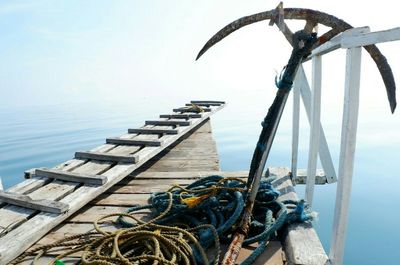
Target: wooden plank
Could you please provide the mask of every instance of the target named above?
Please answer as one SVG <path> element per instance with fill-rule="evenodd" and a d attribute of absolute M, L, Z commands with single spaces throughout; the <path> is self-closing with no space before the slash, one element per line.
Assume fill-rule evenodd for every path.
<path fill-rule="evenodd" d="M 55 256 L 52 256 L 48 255 L 40 258 L 40 260 L 35 262 L 34 264 L 37 265 L 43 265 L 54 264 L 51 262 L 54 262 Z M 68 265 L 74 265 L 79 264 L 79 261 L 82 260 L 78 257 L 68 257 L 62 259 L 63 264 Z M 35 258 L 34 256 L 29 256 L 20 263 L 19 265 L 32 265 Z"/>
<path fill-rule="evenodd" d="M 197 118 L 201 118 L 202 115 L 200 114 L 162 114 L 158 117 L 162 118 L 177 119 L 182 119 Z"/>
<path fill-rule="evenodd" d="M 56 180 L 29 193 L 29 197 L 34 200 L 44 200 L 44 199 L 56 201 L 60 200 L 68 194 L 72 193 L 79 183 L 72 182 L 68 182 L 60 181 Z M 8 204 L 0 209 L 0 227 L 7 227 L 7 232 L 13 231 L 12 229 L 25 222 L 34 215 L 38 213 L 38 211 L 31 209 L 26 208 Z"/>
<path fill-rule="evenodd" d="M 341 47 L 344 48 L 350 48 L 375 44 L 400 40 L 400 27 L 399 27 L 387 30 L 368 33 L 366 33 L 359 35 L 354 35 L 344 36 L 341 41 Z"/>
<path fill-rule="evenodd" d="M 173 148 L 167 150 L 169 151 L 162 154 L 156 156 L 149 160 L 152 161 L 159 160 L 161 157 L 164 160 L 178 159 L 197 160 L 217 159 L 219 158 L 217 152 L 214 150 L 207 151 L 206 149 L 197 149 L 197 152 L 192 152 L 191 150 L 187 149 L 180 149 L 176 150 Z"/>
<path fill-rule="evenodd" d="M 153 164 L 148 167 L 144 167 L 149 171 L 154 171 L 158 172 L 163 171 L 195 171 L 200 170 L 213 171 L 217 171 L 220 169 L 219 166 L 219 161 L 218 159 L 212 160 L 200 160 L 200 161 L 181 159 L 182 160 L 176 159 L 178 160 L 173 160 L 165 161 L 161 160 L 157 161 Z"/>
<path fill-rule="evenodd" d="M 113 213 L 125 212 L 131 207 L 125 206 L 99 206 L 87 205 L 82 209 L 75 214 L 70 218 L 69 217 L 68 222 L 77 223 L 81 222 L 82 223 L 87 223 L 92 222 L 105 215 Z"/>
<path fill-rule="evenodd" d="M 177 108 L 173 109 L 173 112 L 177 112 L 182 113 L 186 112 L 191 113 L 209 112 L 213 111 L 212 110 L 211 108 L 202 108 L 202 111 L 197 110 L 193 110 L 186 108 Z"/>
<path fill-rule="evenodd" d="M 106 206 L 127 206 L 131 207 L 136 205 L 139 204 L 147 204 L 149 199 L 149 194 L 147 193 L 143 193 L 139 194 L 137 193 L 135 194 L 102 194 L 94 199 L 94 200 L 90 202 L 91 205 Z"/>
<path fill-rule="evenodd" d="M 297 185 L 300 184 L 306 184 L 307 174 L 307 169 L 298 169 L 297 172 L 297 177 L 295 178 L 292 177 L 292 181 L 295 181 Z M 320 185 L 328 184 L 327 183 L 327 181 L 325 173 L 322 169 L 317 169 L 316 171 L 315 180 L 315 184 Z"/>
<path fill-rule="evenodd" d="M 60 202 L 48 200 L 33 200 L 28 196 L 19 194 L 0 191 L 0 201 L 13 205 L 24 207 L 30 209 L 39 210 L 45 212 L 60 214 L 65 212 L 69 210 L 69 206 L 67 204 Z"/>
<path fill-rule="evenodd" d="M 225 101 L 221 101 L 209 100 L 193 100 L 189 102 L 196 104 L 203 103 L 215 103 L 221 105 L 221 104 L 225 104 Z"/>
<path fill-rule="evenodd" d="M 62 215 L 40 213 L 31 217 L 28 222 L 23 223 L 4 236 L 0 238 L 0 264 L 7 263 L 16 257 L 58 224 L 80 209 L 90 201 L 118 182 L 133 171 L 145 163 L 151 156 L 157 154 L 172 144 L 177 140 L 190 131 L 198 128 L 202 123 L 207 121 L 210 115 L 222 108 L 223 106 L 212 108 L 212 113 L 206 113 L 199 119 L 194 120 L 192 126 L 182 127 L 178 135 L 166 135 L 162 137 L 169 137 L 164 146 L 158 147 L 146 147 L 138 152 L 143 151 L 144 159 L 135 164 L 118 163 L 117 165 L 103 162 L 107 169 L 101 169 L 102 175 L 108 177 L 109 181 L 105 185 L 97 187 L 85 185 L 81 186 L 72 193 L 60 200 L 70 206 L 70 210 Z M 115 147 L 114 145 L 106 144 L 104 148 L 108 147 L 109 153 L 122 146 Z M 91 161 L 86 164 L 98 163 L 102 163 L 99 161 Z M 75 169 L 78 170 L 87 164 Z M 102 153 L 107 152 L 102 150 Z"/>
<path fill-rule="evenodd" d="M 184 105 L 187 106 L 193 106 L 193 104 L 197 106 L 204 107 L 202 106 L 206 107 L 213 106 L 218 106 L 222 105 L 220 103 L 204 102 L 202 103 L 188 103 Z"/>
<path fill-rule="evenodd" d="M 149 128 L 138 128 L 136 129 L 128 129 L 128 133 L 145 134 L 178 134 L 178 130 L 176 129 L 167 129 Z"/>
<path fill-rule="evenodd" d="M 59 200 L 66 196 L 74 191 L 76 187 L 81 184 L 74 182 L 67 182 L 56 180 L 36 178 L 34 179 L 29 179 L 10 188 L 6 191 L 21 194 L 26 194 L 33 199 L 38 200 L 44 199 Z M 38 213 L 38 211 L 17 206 L 11 205 L 6 205 L 0 209 L 0 227 L 7 227 L 7 232 L 11 231 L 14 228 L 25 222 Z M 108 163 L 96 162 L 91 162 L 85 163 L 85 160 L 77 160 L 75 159 L 67 161 L 56 166 L 55 169 L 66 170 L 70 170 L 83 173 L 91 172 L 100 173 L 109 167 Z M 93 151 L 105 151 L 110 148 L 106 144 L 93 149 Z"/>
<path fill-rule="evenodd" d="M 113 145 L 116 146 L 116 147 L 108 152 L 106 153 L 110 154 L 128 156 L 134 155 L 136 152 L 143 148 L 143 146 L 137 146 L 139 145 L 134 146 L 130 145 Z M 144 141 L 153 140 L 157 140 L 159 139 L 159 135 L 151 134 L 143 134 L 135 135 L 129 134 L 125 134 L 123 135 L 118 138 L 125 139 L 144 140 Z M 153 126 L 147 126 L 146 124 L 146 127 L 155 127 Z M 164 126 L 160 128 L 164 129 Z M 138 156 L 137 159 L 139 159 Z"/>
<path fill-rule="evenodd" d="M 343 44 L 343 40 L 348 38 L 362 35 L 371 31 L 369 27 L 360 27 L 358 28 L 352 28 L 340 33 L 327 42 L 312 50 L 312 52 L 309 58 L 312 57 L 319 55 L 320 56 L 328 53 L 342 47 L 343 49 L 346 45 L 346 43 Z"/>
<path fill-rule="evenodd" d="M 273 240 L 274 241 L 269 241 L 265 250 L 252 264 L 253 265 L 284 265 L 285 254 L 283 253 L 281 242 Z M 236 263 L 239 264 L 245 260 L 246 258 L 252 254 L 258 245 L 259 244 L 253 244 L 249 246 L 247 246 L 242 248 L 237 259 Z"/>
<path fill-rule="evenodd" d="M 191 123 L 191 121 L 172 120 L 171 120 L 149 120 L 144 122 L 146 123 L 144 124 L 149 125 L 168 125 L 185 126 L 189 126 Z"/>
<path fill-rule="evenodd" d="M 321 123 L 320 128 L 320 133 L 319 154 L 320 160 L 326 174 L 328 183 L 334 183 L 337 179 L 334 165 L 333 164 L 332 159 L 323 129 Z M 309 122 L 311 122 L 311 92 L 303 66 L 301 65 L 298 70 L 298 74 L 301 75 L 301 79 L 303 82 L 300 87 L 301 95 Z"/>
<path fill-rule="evenodd" d="M 37 177 L 51 178 L 56 179 L 68 181 L 84 183 L 85 184 L 102 185 L 106 183 L 107 182 L 107 178 L 103 176 L 99 175 L 80 174 L 80 173 L 61 171 L 63 170 L 51 169 L 44 168 L 40 169 L 36 169 L 34 174 Z"/>
<path fill-rule="evenodd" d="M 299 135 L 300 113 L 300 85 L 303 81 L 301 80 L 302 76 L 297 73 L 294 81 L 293 94 L 293 100 L 292 123 L 292 143 L 291 166 L 291 170 L 293 179 L 296 179 L 297 177 L 298 151 L 299 139 Z"/>
<path fill-rule="evenodd" d="M 163 143 L 163 141 L 159 140 L 144 140 L 130 139 L 112 138 L 107 138 L 106 141 L 106 143 L 110 144 L 125 145 L 135 145 L 154 146 L 161 146 Z"/>
<path fill-rule="evenodd" d="M 288 264 L 300 265 L 311 264 L 329 264 L 328 258 L 316 232 L 313 228 L 311 223 L 294 223 L 285 227 L 285 230 L 280 232 L 284 238 L 282 243 L 288 260 Z M 278 200 L 299 200 L 291 182 L 288 168 L 270 167 L 267 171 L 267 175 L 271 176 L 275 176 L 278 178 L 272 183 L 281 194 Z"/>
<path fill-rule="evenodd" d="M 115 185 L 109 189 L 106 193 L 121 194 L 146 193 L 150 193 L 162 191 L 165 191 L 172 187 L 172 185 L 178 185 L 185 186 L 193 182 L 193 179 L 173 179 L 175 180 L 167 179 L 159 179 L 156 183 L 148 179 L 142 180 L 144 179 L 136 179 L 124 185 Z"/>
<path fill-rule="evenodd" d="M 36 245 L 37 246 L 45 245 L 65 238 L 66 237 L 72 236 L 83 233 L 86 233 L 94 230 L 94 228 L 93 224 L 89 223 L 70 223 L 67 225 L 62 225 L 58 226 L 45 237 L 38 241 Z M 100 227 L 106 231 L 114 231 L 117 229 L 111 224 L 107 223 L 103 223 Z M 114 218 L 110 218 L 109 220 L 115 219 L 115 216 Z"/>
<path fill-rule="evenodd" d="M 138 160 L 137 156 L 133 155 L 128 156 L 124 155 L 118 155 L 106 153 L 97 152 L 85 151 L 79 151 L 75 153 L 75 158 L 82 159 L 87 159 L 103 161 L 112 162 L 132 163 L 136 163 L 139 161 Z"/>
<path fill-rule="evenodd" d="M 227 177 L 234 177 L 247 178 L 248 174 L 248 171 L 227 172 L 215 171 L 191 171 L 169 172 L 161 172 L 139 171 L 134 171 L 131 175 L 120 182 L 119 184 L 122 185 L 128 184 L 129 182 L 134 180 L 149 179 L 153 179 L 158 181 L 160 179 L 198 179 L 207 176 L 215 175 L 219 175 Z"/>
<path fill-rule="evenodd" d="M 349 211 L 349 206 L 351 193 L 354 162 L 356 143 L 357 128 L 358 122 L 359 98 L 361 57 L 361 47 L 353 48 L 347 50 L 346 61 L 345 95 L 344 100 L 341 137 L 341 144 L 339 162 L 339 168 L 338 172 L 340 177 L 338 181 L 337 187 L 335 207 L 331 246 L 329 255 L 332 265 L 338 265 L 343 264 L 344 251 Z"/>
<path fill-rule="evenodd" d="M 318 154 L 320 139 L 320 132 L 321 100 L 321 89 L 322 67 L 322 60 L 321 56 L 315 56 L 312 60 L 312 93 L 311 116 L 310 128 L 309 145 L 309 150 L 307 172 L 307 180 L 306 185 L 305 198 L 308 204 L 312 206 L 314 190 L 315 182 L 315 178 L 317 166 L 318 158 Z"/>

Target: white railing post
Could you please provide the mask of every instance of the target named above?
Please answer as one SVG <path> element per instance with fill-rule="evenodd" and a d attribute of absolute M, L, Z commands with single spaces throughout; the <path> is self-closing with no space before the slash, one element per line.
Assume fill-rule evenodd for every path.
<path fill-rule="evenodd" d="M 322 64 L 322 59 L 320 55 L 318 55 L 313 57 L 312 62 L 312 93 L 311 116 L 311 122 L 309 149 L 308 163 L 307 172 L 307 179 L 306 186 L 305 199 L 311 207 L 312 203 L 315 183 L 316 170 L 318 158 L 318 154 L 320 137 L 320 123 L 321 101 L 321 86 Z"/>
<path fill-rule="evenodd" d="M 292 127 L 292 155 L 291 168 L 293 183 L 294 185 L 296 182 L 297 174 L 298 154 L 299 134 L 300 112 L 300 88 L 301 84 L 305 81 L 301 80 L 302 76 L 298 74 L 297 74 L 294 81 L 293 92 L 293 104 Z"/>
<path fill-rule="evenodd" d="M 353 172 L 358 118 L 359 100 L 360 75 L 361 53 L 361 47 L 347 49 L 346 62 L 346 67 L 345 90 L 343 114 L 341 138 L 341 144 L 339 164 L 337 189 L 331 247 L 329 257 L 331 261 L 332 265 L 339 265 L 343 264 L 346 234 L 348 219 L 348 214 Z"/>
<path fill-rule="evenodd" d="M 0 176 L 0 191 L 4 189 L 2 183 L 2 179 Z"/>
<path fill-rule="evenodd" d="M 328 183 L 333 183 L 337 180 L 335 168 L 333 164 L 331 156 L 325 135 L 321 123 L 320 126 L 320 135 L 319 154 L 320 160 L 326 176 Z M 303 101 L 306 112 L 307 118 L 311 124 L 311 90 L 306 77 L 304 69 L 301 65 L 298 71 L 298 74 L 301 78 L 298 79 L 302 81 L 300 88 L 301 97 Z"/>

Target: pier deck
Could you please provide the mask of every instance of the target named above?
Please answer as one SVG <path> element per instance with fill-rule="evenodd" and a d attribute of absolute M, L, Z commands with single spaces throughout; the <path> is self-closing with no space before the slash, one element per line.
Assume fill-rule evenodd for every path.
<path fill-rule="evenodd" d="M 243 178 L 247 177 L 247 171 L 235 172 L 220 172 L 219 160 L 215 142 L 213 138 L 210 122 L 208 118 L 199 126 L 169 146 L 163 151 L 149 160 L 131 174 L 115 184 L 43 236 L 32 247 L 52 243 L 67 236 L 83 233 L 93 230 L 93 221 L 106 214 L 123 212 L 135 204 L 146 204 L 150 193 L 165 190 L 173 184 L 186 185 L 201 177 L 216 174 Z M 290 226 L 277 238 L 270 242 L 265 252 L 257 260 L 255 264 L 273 265 L 292 264 L 324 264 L 327 258 L 319 240 L 312 226 L 308 224 L 297 224 Z M 297 199 L 290 179 L 289 172 L 286 168 L 269 168 L 268 173 L 278 177 L 274 184 L 282 194 L 281 199 Z M 60 252 L 56 251 L 40 259 L 37 264 L 47 264 Z M 79 258 L 74 254 L 63 260 L 66 264 L 75 264 Z M 240 260 L 249 255 L 255 247 L 251 246 L 242 250 Z M 21 264 L 31 264 L 34 257 L 30 257 Z M 102 225 L 107 226 L 107 222 Z"/>

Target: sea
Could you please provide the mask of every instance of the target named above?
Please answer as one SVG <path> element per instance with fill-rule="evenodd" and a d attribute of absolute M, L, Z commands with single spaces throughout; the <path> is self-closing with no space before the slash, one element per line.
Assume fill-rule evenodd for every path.
<path fill-rule="evenodd" d="M 51 167 L 72 158 L 75 151 L 88 150 L 103 143 L 106 137 L 122 135 L 128 128 L 141 127 L 145 120 L 157 118 L 158 114 L 171 113 L 172 108 L 186 103 L 185 99 L 154 99 L 149 97 L 131 101 L 99 103 L 87 102 L 11 107 L 0 107 L 0 174 L 5 189 L 23 181 L 23 172 L 28 169 L 39 167 Z M 353 182 L 344 264 L 398 264 L 397 250 L 400 244 L 400 229 L 398 223 L 400 219 L 400 182 L 399 165 L 400 161 L 399 126 L 393 126 L 390 119 L 383 121 L 373 117 L 365 117 L 361 111 Z M 232 98 L 225 108 L 212 117 L 212 125 L 221 164 L 221 170 L 228 171 L 248 170 L 252 154 L 261 129 L 261 121 L 269 108 L 270 100 L 257 100 L 257 94 Z M 318 218 L 313 222 L 326 251 L 329 252 L 332 230 L 333 216 L 336 192 L 336 184 L 315 186 L 313 208 L 318 214 Z M 283 166 L 290 167 L 291 155 L 291 102 L 289 101 L 266 166 Z M 341 111 L 338 107 L 337 118 L 329 120 L 324 126 L 333 159 L 337 169 L 340 147 Z M 306 168 L 308 159 L 309 127 L 303 108 L 301 114 L 301 133 L 299 151 L 299 168 Z M 304 197 L 304 185 L 297 185 L 296 189 L 300 197 Z"/>

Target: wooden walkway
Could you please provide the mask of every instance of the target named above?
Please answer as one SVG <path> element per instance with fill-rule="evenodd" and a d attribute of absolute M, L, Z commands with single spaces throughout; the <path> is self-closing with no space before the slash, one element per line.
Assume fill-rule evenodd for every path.
<path fill-rule="evenodd" d="M 206 120 L 202 125 L 173 144 L 144 164 L 137 170 L 114 185 L 53 229 L 37 242 L 33 247 L 51 243 L 64 237 L 87 232 L 93 230 L 93 221 L 106 214 L 121 212 L 136 204 L 146 204 L 151 192 L 167 190 L 172 184 L 186 185 L 203 176 L 214 174 L 244 178 L 248 176 L 246 171 L 236 172 L 221 172 L 216 145 L 212 133 L 210 121 Z M 305 224 L 296 224 L 291 226 L 270 242 L 265 252 L 256 260 L 255 265 L 312 264 L 325 264 L 327 257 L 317 236 L 312 226 Z M 297 199 L 289 175 L 288 168 L 270 168 L 268 172 L 278 177 L 274 184 L 282 194 L 281 199 Z M 48 264 L 54 256 L 61 252 L 57 251 L 43 258 L 36 264 Z M 248 256 L 256 246 L 251 246 L 242 250 L 239 261 Z M 75 264 L 79 259 L 76 254 L 62 260 L 67 264 Z M 26 260 L 21 264 L 32 264 L 33 256 Z M 103 223 L 106 228 L 109 224 Z"/>
<path fill-rule="evenodd" d="M 186 106 L 174 109 L 172 114 L 162 114 L 159 119 L 147 121 L 143 127 L 135 129 L 129 129 L 128 133 L 116 138 L 110 138 L 106 140 L 106 144 L 97 147 L 90 151 L 75 152 L 75 158 L 51 169 L 37 169 L 28 173 L 32 178 L 10 188 L 5 192 L 0 192 L 0 265 L 6 264 L 20 254 L 46 234 L 53 228 L 65 220 L 92 200 L 103 193 L 164 150 L 170 148 L 176 141 L 208 120 L 213 113 L 224 107 L 224 102 L 195 102 L 197 106 Z M 93 183 L 94 179 L 98 183 Z"/>
<path fill-rule="evenodd" d="M 215 174 L 229 175 L 243 177 L 247 177 L 247 172 L 220 172 L 219 160 L 215 142 L 212 135 L 210 120 L 202 125 L 202 126 L 192 133 L 166 150 L 156 157 L 141 167 L 138 171 L 127 177 L 84 207 L 71 217 L 58 226 L 36 243 L 33 247 L 51 243 L 62 238 L 76 234 L 87 232 L 93 229 L 92 221 L 106 214 L 125 211 L 130 207 L 136 204 L 146 204 L 150 193 L 167 189 L 173 184 L 177 184 L 186 185 L 203 176 Z M 268 249 L 258 261 L 256 264 L 280 265 L 283 264 L 284 256 L 281 245 L 279 241 L 272 241 Z M 72 256 L 65 260 L 68 264 L 72 264 L 78 260 L 77 257 Z M 53 256 L 47 256 L 38 264 L 47 264 Z M 251 247 L 242 252 L 242 259 L 252 251 Z M 33 257 L 26 261 L 22 264 L 31 264 Z"/>

